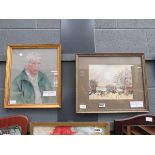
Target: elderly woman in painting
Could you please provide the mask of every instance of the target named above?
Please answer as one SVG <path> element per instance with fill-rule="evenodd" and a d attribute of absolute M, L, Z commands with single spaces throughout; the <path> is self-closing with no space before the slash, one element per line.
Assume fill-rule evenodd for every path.
<path fill-rule="evenodd" d="M 41 62 L 41 58 L 37 53 L 31 52 L 33 53 L 30 53 L 26 56 L 25 67 L 22 71 L 13 81 L 11 85 L 11 91 L 10 100 L 12 100 L 17 104 L 40 104 L 44 103 L 48 104 L 52 102 L 53 102 L 53 97 L 47 94 L 52 91 L 52 87 L 50 82 L 48 78 L 44 73 L 40 71 Z"/>

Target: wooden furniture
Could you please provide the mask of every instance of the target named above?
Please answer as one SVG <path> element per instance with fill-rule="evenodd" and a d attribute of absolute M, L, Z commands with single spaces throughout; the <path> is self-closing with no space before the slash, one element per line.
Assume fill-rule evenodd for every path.
<path fill-rule="evenodd" d="M 27 116 L 21 115 L 17 115 L 15 116 L 11 116 L 0 118 L 0 128 L 6 128 L 12 126 L 16 126 L 17 125 L 21 127 L 22 131 L 22 133 L 20 134 L 25 135 L 27 134 L 27 130 L 29 122 Z"/>
<path fill-rule="evenodd" d="M 136 116 L 124 119 L 114 120 L 114 133 L 117 135 L 155 135 L 155 116 L 153 115 L 145 114 L 141 114 L 143 115 L 136 115 Z"/>

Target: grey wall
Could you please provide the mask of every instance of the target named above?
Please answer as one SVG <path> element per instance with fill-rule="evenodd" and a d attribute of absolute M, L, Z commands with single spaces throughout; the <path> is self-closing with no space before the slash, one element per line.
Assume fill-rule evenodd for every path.
<path fill-rule="evenodd" d="M 154 105 L 155 97 L 155 51 L 155 20 L 86 20 L 44 20 L 9 20 L 1 19 L 0 22 L 0 117 L 11 115 L 20 114 L 24 114 L 28 116 L 31 121 L 111 121 L 111 130 L 113 130 L 113 120 L 130 116 L 136 115 L 138 113 L 122 114 L 79 114 L 75 114 L 75 59 L 74 54 L 78 51 L 84 52 L 84 51 L 93 53 L 96 52 L 145 52 L 148 77 L 148 87 L 150 106 L 150 114 L 155 114 L 155 103 Z M 31 43 L 31 44 L 44 43 L 61 43 L 63 56 L 62 61 L 62 109 L 56 110 L 58 109 L 4 109 L 3 106 L 4 84 L 5 76 L 6 52 L 7 43 L 9 44 L 20 43 L 26 44 Z M 72 26 L 70 30 L 66 24 Z M 77 41 L 81 38 L 82 41 Z M 74 51 L 74 47 L 76 48 Z"/>
<path fill-rule="evenodd" d="M 148 88 L 150 108 L 150 114 L 154 114 L 155 116 L 155 102 L 154 104 L 155 98 L 154 96 L 155 92 L 155 60 L 154 62 L 155 56 L 155 20 L 103 20 L 97 19 L 99 20 L 95 20 L 95 31 L 94 29 L 95 37 L 95 52 L 102 52 L 100 53 L 109 52 L 143 52 L 145 53 L 148 82 Z M 128 114 L 99 114 L 98 117 L 98 121 L 110 121 L 111 123 L 111 130 L 113 130 L 113 120 L 116 119 L 128 117 L 138 114 L 132 113 Z"/>

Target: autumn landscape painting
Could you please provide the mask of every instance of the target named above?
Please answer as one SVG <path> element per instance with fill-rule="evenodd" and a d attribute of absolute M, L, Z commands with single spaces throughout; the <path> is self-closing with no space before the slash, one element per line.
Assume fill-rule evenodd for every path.
<path fill-rule="evenodd" d="M 101 99 L 110 100 L 129 100 L 133 99 L 133 90 L 132 71 L 132 65 L 89 65 L 89 100 L 97 100 Z"/>

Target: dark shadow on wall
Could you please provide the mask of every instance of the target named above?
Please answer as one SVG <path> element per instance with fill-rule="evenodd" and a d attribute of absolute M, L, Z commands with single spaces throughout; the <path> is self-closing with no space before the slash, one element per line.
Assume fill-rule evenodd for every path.
<path fill-rule="evenodd" d="M 64 19 L 62 20 L 61 21 L 61 38 L 62 52 L 63 54 L 68 53 L 72 54 L 79 53 L 93 53 L 95 52 L 94 37 L 94 20 L 86 19 Z"/>
<path fill-rule="evenodd" d="M 75 78 L 76 74 L 75 69 L 75 62 L 63 62 L 62 65 L 62 108 L 58 110 L 58 121 L 68 121 L 66 122 L 73 121 L 81 122 L 86 121 L 98 121 L 98 114 L 76 114 L 75 108 L 76 104 L 75 99 L 76 101 L 76 82 Z"/>
<path fill-rule="evenodd" d="M 95 53 L 94 36 L 94 20 L 84 19 L 68 19 L 70 20 L 63 19 L 65 20 L 61 20 L 61 40 L 62 52 L 65 58 L 65 54 L 87 53 Z M 76 81 L 75 79 L 76 73 L 75 62 L 74 60 L 66 61 L 64 60 L 62 63 L 62 108 L 58 110 L 58 121 L 98 121 L 98 114 L 76 114 L 75 109 L 75 104 L 76 90 L 75 85 Z"/>

